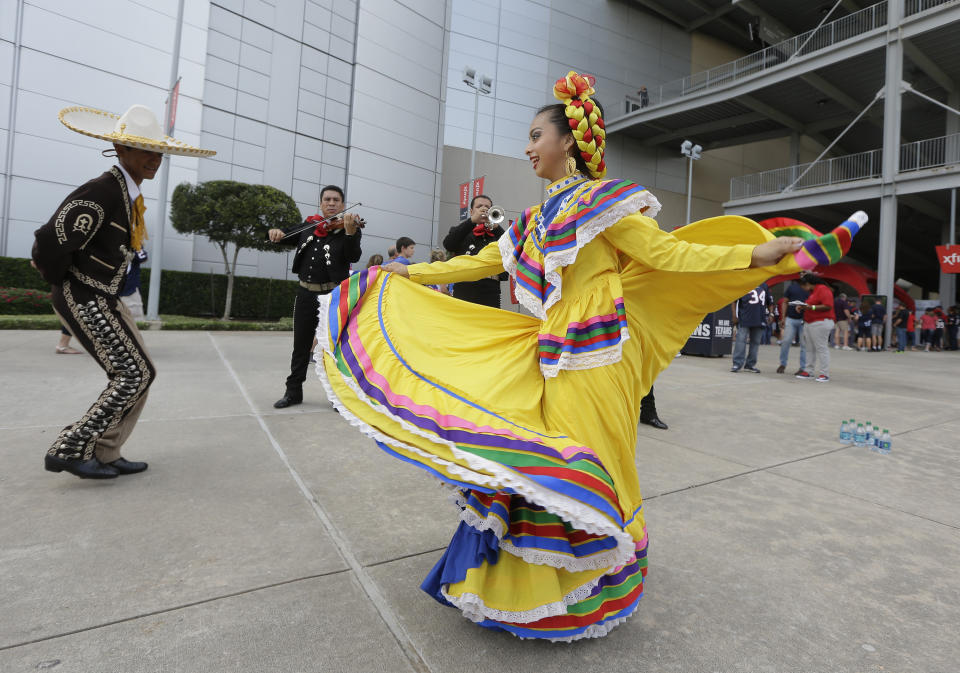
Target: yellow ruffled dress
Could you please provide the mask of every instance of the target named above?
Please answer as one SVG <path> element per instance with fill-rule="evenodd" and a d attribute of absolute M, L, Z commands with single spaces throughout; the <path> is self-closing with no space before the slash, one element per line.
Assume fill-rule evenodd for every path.
<path fill-rule="evenodd" d="M 753 221 L 739 217 L 719 217 L 691 224 L 673 233 L 663 232 L 652 218 L 660 207 L 655 197 L 639 185 L 623 180 L 590 180 L 579 174 L 549 186 L 546 202 L 525 211 L 503 236 L 476 255 L 409 267 L 410 280 L 373 268 L 354 275 L 321 302 L 318 372 L 336 409 L 389 454 L 428 471 L 454 490 L 460 522 L 448 549 L 423 584 L 424 590 L 484 627 L 508 631 L 520 637 L 565 640 L 602 636 L 633 613 L 643 593 L 647 540 L 635 454 L 640 401 L 705 314 L 731 302 L 771 276 L 801 269 L 791 255 L 774 267 L 749 269 L 753 247 L 773 237 Z M 518 299 L 534 316 L 474 305 L 434 292 L 422 285 L 473 281 L 505 270 L 517 280 Z"/>

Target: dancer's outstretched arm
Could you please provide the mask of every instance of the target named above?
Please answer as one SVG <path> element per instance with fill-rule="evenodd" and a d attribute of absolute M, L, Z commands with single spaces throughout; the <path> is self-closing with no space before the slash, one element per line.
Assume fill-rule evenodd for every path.
<path fill-rule="evenodd" d="M 381 267 L 386 271 L 407 277 L 419 284 L 441 284 L 474 281 L 504 272 L 498 244 L 495 240 L 483 248 L 476 256 L 464 255 L 457 256 L 445 262 L 422 263 L 414 264 L 408 266 L 395 262 Z"/>

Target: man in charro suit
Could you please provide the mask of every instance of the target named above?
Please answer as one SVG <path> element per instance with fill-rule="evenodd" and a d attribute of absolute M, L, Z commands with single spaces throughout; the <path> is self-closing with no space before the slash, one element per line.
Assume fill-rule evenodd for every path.
<path fill-rule="evenodd" d="M 95 402 L 79 420 L 63 429 L 45 456 L 45 469 L 55 472 L 65 471 L 82 478 L 105 479 L 145 471 L 148 463 L 125 460 L 119 453 L 137 422 L 156 372 L 129 309 L 118 299 L 130 260 L 140 251 L 147 236 L 143 215 L 145 209 L 139 187 L 144 179 L 152 179 L 160 167 L 164 153 L 198 156 L 214 154 L 166 137 L 151 110 L 136 104 L 120 117 L 90 108 L 73 107 L 61 110 L 60 121 L 73 131 L 112 142 L 119 164 L 73 191 L 57 209 L 50 221 L 36 231 L 32 255 L 34 264 L 52 287 L 52 299 L 55 311 L 84 348 L 106 372 L 109 383 Z"/>
<path fill-rule="evenodd" d="M 504 228 L 488 222 L 487 213 L 493 204 L 489 196 L 480 193 L 471 199 L 468 217 L 459 224 L 451 228 L 443 241 L 444 248 L 456 255 L 477 255 L 484 247 L 497 240 L 504 234 Z M 501 299 L 501 281 L 508 279 L 508 274 L 502 273 L 498 275 L 470 282 L 460 282 L 453 285 L 453 297 L 469 302 L 499 308 Z"/>
<path fill-rule="evenodd" d="M 291 270 L 300 277 L 294 307 L 294 344 L 291 359 L 290 374 L 286 379 L 284 396 L 274 403 L 274 408 L 284 408 L 301 403 L 303 399 L 302 391 L 318 324 L 319 296 L 330 292 L 349 276 L 351 263 L 357 263 L 361 257 L 361 221 L 354 213 L 344 213 L 341 221 L 331 219 L 344 209 L 344 192 L 339 186 L 329 185 L 321 190 L 321 214 L 309 216 L 305 223 L 285 230 L 272 228 L 268 233 L 271 242 L 297 246 Z M 290 233 L 297 229 L 303 229 L 298 236 Z"/>

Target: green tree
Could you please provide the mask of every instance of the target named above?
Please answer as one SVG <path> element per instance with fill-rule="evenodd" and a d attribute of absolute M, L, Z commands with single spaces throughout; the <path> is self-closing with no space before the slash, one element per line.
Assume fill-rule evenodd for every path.
<path fill-rule="evenodd" d="M 228 279 L 223 318 L 229 320 L 237 259 L 241 249 L 277 250 L 267 239 L 267 231 L 272 228 L 286 228 L 300 223 L 302 218 L 296 204 L 290 196 L 272 186 L 248 184 L 223 179 L 196 184 L 182 183 L 175 188 L 171 202 L 171 223 L 179 233 L 204 235 L 220 247 Z M 228 257 L 228 246 L 234 245 L 231 264 Z"/>

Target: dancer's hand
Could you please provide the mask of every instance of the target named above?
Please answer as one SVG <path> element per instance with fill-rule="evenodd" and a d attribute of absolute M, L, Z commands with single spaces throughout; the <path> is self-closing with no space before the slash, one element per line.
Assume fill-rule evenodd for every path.
<path fill-rule="evenodd" d="M 772 266 L 778 263 L 782 257 L 788 254 L 792 254 L 799 250 L 804 241 L 798 237 L 780 237 L 766 242 L 755 247 L 752 254 L 751 264 L 751 268 Z"/>
<path fill-rule="evenodd" d="M 382 270 L 392 273 L 395 273 L 404 277 L 409 278 L 409 274 L 407 265 L 396 262 L 392 262 L 382 266 Z"/>

